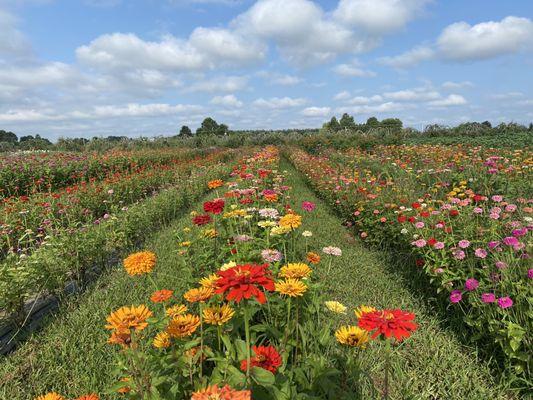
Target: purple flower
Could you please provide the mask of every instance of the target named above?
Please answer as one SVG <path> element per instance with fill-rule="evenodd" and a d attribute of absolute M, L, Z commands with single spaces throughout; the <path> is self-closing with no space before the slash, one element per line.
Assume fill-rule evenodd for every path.
<path fill-rule="evenodd" d="M 458 243 L 459 247 L 463 249 L 468 248 L 470 246 L 470 242 L 467 240 L 460 240 Z"/>
<path fill-rule="evenodd" d="M 462 299 L 462 294 L 460 290 L 453 290 L 451 293 L 449 298 L 452 303 L 457 303 L 461 301 Z"/>
<path fill-rule="evenodd" d="M 505 309 L 511 307 L 513 304 L 513 302 L 511 298 L 509 297 L 500 297 L 498 300 L 498 304 L 500 308 Z"/>
<path fill-rule="evenodd" d="M 510 236 L 509 237 L 505 237 L 502 241 L 505 245 L 509 246 L 513 246 L 513 247 L 518 245 L 519 243 L 518 239 L 514 237 Z"/>
<path fill-rule="evenodd" d="M 484 303 L 493 303 L 495 300 L 495 295 L 492 293 L 483 293 L 481 296 L 481 301 Z"/>
<path fill-rule="evenodd" d="M 472 278 L 470 278 L 466 280 L 465 285 L 465 289 L 469 291 L 472 291 L 478 288 L 479 284 L 479 283 L 476 279 Z"/>
<path fill-rule="evenodd" d="M 528 229 L 524 227 L 525 228 L 517 229 L 513 230 L 512 233 L 513 236 L 518 237 L 526 235 L 528 231 Z"/>
<path fill-rule="evenodd" d="M 316 207 L 314 203 L 309 201 L 303 201 L 302 204 L 302 209 L 303 209 L 308 212 L 312 212 L 315 208 Z"/>
<path fill-rule="evenodd" d="M 482 259 L 486 258 L 487 254 L 487 251 L 481 248 L 477 248 L 476 250 L 475 248 L 475 256 Z"/>

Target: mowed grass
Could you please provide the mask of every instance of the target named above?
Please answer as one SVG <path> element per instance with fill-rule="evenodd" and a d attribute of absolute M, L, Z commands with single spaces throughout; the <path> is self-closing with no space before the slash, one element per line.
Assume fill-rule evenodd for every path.
<path fill-rule="evenodd" d="M 509 399 L 514 397 L 494 381 L 487 366 L 478 360 L 474 350 L 464 347 L 427 304 L 423 296 L 408 289 L 409 285 L 391 270 L 395 267 L 383 253 L 369 250 L 348 234 L 337 217 L 332 214 L 327 205 L 315 197 L 302 178 L 286 161 L 281 166 L 290 172 L 288 184 L 294 187 L 292 198 L 294 208 L 304 215 L 304 229 L 311 230 L 314 235 L 309 241 L 310 247 L 315 250 L 330 245 L 342 247 L 343 255 L 335 260 L 330 274 L 326 274 L 322 266 L 315 269 L 327 285 L 329 297 L 350 306 L 365 304 L 380 307 L 399 307 L 416 313 L 420 328 L 409 340 L 394 352 L 393 359 L 394 372 L 392 390 L 394 399 Z M 27 400 L 54 389 L 72 399 L 84 393 L 97 392 L 101 394 L 115 381 L 113 361 L 117 348 L 106 343 L 108 332 L 104 329 L 105 319 L 111 311 L 123 305 L 146 303 L 154 288 L 148 279 L 131 278 L 119 267 L 101 276 L 95 286 L 79 297 L 63 304 L 58 314 L 47 328 L 31 337 L 17 352 L 4 359 L 0 364 L 0 399 Z M 153 277 L 158 287 L 173 289 L 179 297 L 190 286 L 189 275 L 181 265 L 174 233 L 180 228 L 190 225 L 190 217 L 186 215 L 169 227 L 155 234 L 143 247 L 157 253 L 158 265 Z M 369 371 L 376 386 L 380 387 L 384 363 L 384 349 L 374 342 L 363 354 L 365 369 Z M 303 213 L 299 206 L 302 200 L 314 201 L 318 206 L 312 214 Z M 115 395 L 103 395 L 103 399 L 121 398 Z M 354 321 L 351 311 L 346 319 Z"/>
<path fill-rule="evenodd" d="M 452 331 L 446 328 L 447 321 L 443 321 L 427 302 L 425 296 L 410 289 L 413 285 L 402 278 L 403 274 L 393 272 L 398 268 L 410 268 L 404 260 L 393 260 L 384 252 L 370 250 L 348 232 L 326 204 L 314 195 L 303 179 L 288 162 L 284 161 L 281 166 L 289 172 L 290 178 L 287 184 L 293 187 L 293 208 L 304 215 L 304 229 L 312 231 L 313 235 L 309 240 L 310 249 L 318 250 L 325 246 L 339 246 L 343 252 L 342 257 L 336 258 L 329 274 L 323 269 L 317 268 L 322 280 L 327 286 L 330 299 L 339 301 L 350 307 L 344 323 L 355 322 L 354 307 L 362 304 L 386 308 L 401 308 L 415 313 L 419 329 L 412 337 L 393 352 L 392 399 L 516 399 L 521 398 L 496 382 L 485 362 L 479 360 L 475 350 L 464 346 Z M 374 343 L 366 349 L 363 356 L 365 369 L 370 371 L 375 383 L 379 386 L 384 372 L 384 348 Z M 316 203 L 316 208 L 310 215 L 300 209 L 301 201 L 311 201 Z M 327 256 L 323 255 L 325 263 Z"/>

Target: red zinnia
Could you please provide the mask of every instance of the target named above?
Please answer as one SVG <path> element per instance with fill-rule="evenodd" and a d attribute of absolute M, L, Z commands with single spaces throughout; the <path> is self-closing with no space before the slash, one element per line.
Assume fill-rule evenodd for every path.
<path fill-rule="evenodd" d="M 199 215 L 194 217 L 192 220 L 195 225 L 200 226 L 205 225 L 211 222 L 211 217 L 207 214 L 203 214 L 205 215 Z"/>
<path fill-rule="evenodd" d="M 421 204 L 417 202 L 415 202 L 411 204 L 412 208 L 417 209 L 421 207 Z"/>
<path fill-rule="evenodd" d="M 433 238 L 430 238 L 427 242 L 427 243 L 429 246 L 433 246 L 437 241 L 436 239 L 432 237 Z"/>
<path fill-rule="evenodd" d="M 398 342 L 410 336 L 411 332 L 416 330 L 418 326 L 417 324 L 413 322 L 415 314 L 396 309 L 392 310 L 380 310 L 363 314 L 358 321 L 358 326 L 370 332 L 374 331 L 372 338 L 374 339 L 380 335 L 384 335 L 387 338 L 394 336 Z"/>
<path fill-rule="evenodd" d="M 219 214 L 223 211 L 225 204 L 224 200 L 220 198 L 218 198 L 211 201 L 204 202 L 203 206 L 204 212 L 209 212 L 215 214 Z"/>
<path fill-rule="evenodd" d="M 407 219 L 407 217 L 403 215 L 399 215 L 401 216 L 398 216 L 397 221 L 400 223 L 404 223 Z"/>
<path fill-rule="evenodd" d="M 248 264 L 244 265 L 239 265 L 224 271 L 216 272 L 220 277 L 217 281 L 217 287 L 216 294 L 227 293 L 226 300 L 234 300 L 238 303 L 243 299 L 256 298 L 259 303 L 266 303 L 266 296 L 261 288 L 270 291 L 274 291 L 275 287 L 274 282 L 267 270 L 268 264 L 259 265 L 255 264 Z"/>
<path fill-rule="evenodd" d="M 455 210 L 451 209 L 453 210 L 450 210 L 449 215 L 453 217 L 459 215 L 459 211 Z"/>
<path fill-rule="evenodd" d="M 252 349 L 255 355 L 250 359 L 250 367 L 256 366 L 262 368 L 271 372 L 275 373 L 282 363 L 281 356 L 273 346 L 253 346 Z M 247 359 L 241 361 L 241 370 L 245 372 L 247 369 Z"/>

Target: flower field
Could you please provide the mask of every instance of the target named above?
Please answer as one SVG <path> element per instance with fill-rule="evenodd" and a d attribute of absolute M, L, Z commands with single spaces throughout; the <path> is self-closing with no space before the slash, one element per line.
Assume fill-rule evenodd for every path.
<path fill-rule="evenodd" d="M 59 310 L 39 332 L 34 332 L 0 363 L 0 398 L 45 400 L 162 399 L 212 400 L 231 399 L 287 400 L 298 399 L 521 399 L 530 386 L 532 269 L 528 258 L 532 227 L 529 177 L 532 160 L 528 151 L 461 146 L 379 146 L 372 151 L 323 149 L 315 155 L 295 146 L 283 151 L 276 147 L 178 151 L 138 167 L 123 166 L 90 180 L 80 177 L 75 183 L 4 198 L 4 237 L 0 276 L 0 308 L 5 322 L 24 329 L 36 299 L 54 296 L 61 300 Z M 75 296 L 65 295 L 65 287 L 73 284 L 78 288 Z M 449 329 L 467 331 L 471 344 Z M 410 275 L 421 290 L 397 277 Z M 492 362 L 477 352 L 479 348 L 492 355 Z"/>
<path fill-rule="evenodd" d="M 461 314 L 465 323 L 473 333 L 472 338 L 492 347 L 497 347 L 505 358 L 504 365 L 525 377 L 531 373 L 532 326 L 533 272 L 529 257 L 533 225 L 533 202 L 531 190 L 531 167 L 533 163 L 530 152 L 519 150 L 484 149 L 479 147 L 425 146 L 380 146 L 370 153 L 356 150 L 342 152 L 326 151 L 316 157 L 296 148 L 291 150 L 291 161 L 302 171 L 316 191 L 335 207 L 362 240 L 370 244 L 388 248 L 396 253 L 412 259 L 417 269 L 423 272 L 434 289 L 453 311 Z"/>

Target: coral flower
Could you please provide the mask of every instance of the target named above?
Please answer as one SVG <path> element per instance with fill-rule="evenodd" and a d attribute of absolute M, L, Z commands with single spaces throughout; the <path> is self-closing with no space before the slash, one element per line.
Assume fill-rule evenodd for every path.
<path fill-rule="evenodd" d="M 179 304 L 181 305 L 175 305 L 170 307 L 166 309 L 166 315 L 172 318 L 174 318 L 185 313 L 188 309 L 187 306 L 183 305 Z"/>
<path fill-rule="evenodd" d="M 362 305 L 358 307 L 353 311 L 358 319 L 365 313 L 375 312 L 376 310 L 376 308 L 370 306 Z"/>
<path fill-rule="evenodd" d="M 206 214 L 202 215 L 194 216 L 192 220 L 193 224 L 197 226 L 202 226 L 207 224 L 211 222 L 211 218 L 210 215 Z"/>
<path fill-rule="evenodd" d="M 281 277 L 288 278 L 292 278 L 299 279 L 306 278 L 310 276 L 312 272 L 311 268 L 305 263 L 289 263 L 282 267 L 279 274 Z"/>
<path fill-rule="evenodd" d="M 302 222 L 302 217 L 296 214 L 290 213 L 291 214 L 287 214 L 280 218 L 279 222 L 279 226 L 293 230 L 301 226 Z"/>
<path fill-rule="evenodd" d="M 213 180 L 209 181 L 207 185 L 209 189 L 214 189 L 222 186 L 223 185 L 223 181 L 220 179 L 215 179 L 217 180 Z"/>
<path fill-rule="evenodd" d="M 200 279 L 199 283 L 202 287 L 207 288 L 216 289 L 217 286 L 216 283 L 219 278 L 220 277 L 216 274 L 212 274 L 208 276 L 201 279 Z"/>
<path fill-rule="evenodd" d="M 340 314 L 345 314 L 347 308 L 342 303 L 335 301 L 327 301 L 323 304 L 331 311 Z"/>
<path fill-rule="evenodd" d="M 147 251 L 134 253 L 129 256 L 123 261 L 124 267 L 129 275 L 133 276 L 136 275 L 140 275 L 151 272 L 155 266 L 156 260 L 156 256 L 154 253 Z"/>
<path fill-rule="evenodd" d="M 151 311 L 144 305 L 139 306 L 124 306 L 113 312 L 107 318 L 108 323 L 105 327 L 107 329 L 120 331 L 129 329 L 142 330 L 147 327 L 148 323 L 145 321 L 153 315 Z"/>
<path fill-rule="evenodd" d="M 282 363 L 281 356 L 273 346 L 253 346 L 252 348 L 254 355 L 250 360 L 251 367 L 256 366 L 267 370 L 273 373 L 275 373 Z M 242 360 L 240 367 L 242 371 L 247 371 L 247 360 Z"/>
<path fill-rule="evenodd" d="M 367 331 L 359 327 L 355 326 L 342 326 L 335 332 L 335 336 L 338 342 L 345 345 L 353 347 L 358 347 L 365 348 L 369 340 L 369 335 Z"/>
<path fill-rule="evenodd" d="M 48 393 L 48 394 L 37 397 L 35 400 L 65 400 L 64 397 L 63 397 L 58 394 L 54 392 L 53 392 Z"/>
<path fill-rule="evenodd" d="M 172 297 L 173 293 L 173 291 L 171 290 L 163 289 L 153 293 L 151 297 L 151 301 L 155 303 L 160 303 L 164 302 L 168 300 Z"/>
<path fill-rule="evenodd" d="M 209 213 L 215 214 L 216 215 L 221 214 L 223 210 L 225 205 L 225 201 L 220 198 L 218 198 L 211 201 L 204 202 L 203 204 L 203 208 L 204 212 Z"/>
<path fill-rule="evenodd" d="M 76 400 L 99 400 L 99 396 L 98 396 L 95 394 L 89 394 L 77 398 Z"/>
<path fill-rule="evenodd" d="M 255 264 L 247 264 L 245 265 L 237 265 L 224 271 L 218 271 L 219 278 L 217 282 L 218 289 L 216 291 L 217 294 L 226 293 L 226 301 L 234 300 L 238 303 L 243 299 L 255 298 L 258 302 L 262 304 L 266 302 L 266 297 L 262 289 L 272 292 L 275 288 L 274 282 L 267 270 L 268 264 L 259 265 Z"/>
<path fill-rule="evenodd" d="M 397 309 L 389 310 L 376 311 L 362 314 L 358 321 L 358 326 L 370 332 L 375 331 L 372 335 L 373 339 L 382 334 L 386 338 L 393 336 L 399 341 L 409 337 L 413 331 L 417 329 L 418 325 L 413 322 L 415 316 L 414 314 Z"/>
<path fill-rule="evenodd" d="M 153 343 L 154 347 L 159 348 L 166 348 L 170 347 L 171 343 L 171 338 L 168 332 L 159 332 L 155 337 L 153 341 Z"/>
<path fill-rule="evenodd" d="M 203 287 L 195 288 L 191 289 L 184 294 L 185 301 L 186 300 L 191 303 L 198 302 L 204 302 L 212 297 L 214 293 L 213 289 L 209 287 L 205 287 L 201 286 Z"/>
<path fill-rule="evenodd" d="M 192 335 L 196 330 L 200 324 L 200 317 L 190 314 L 184 314 L 176 317 L 171 320 L 167 328 L 167 333 L 172 337 L 182 338 L 188 336 Z"/>
<path fill-rule="evenodd" d="M 286 295 L 290 297 L 298 297 L 302 296 L 307 291 L 308 287 L 300 280 L 291 278 L 286 279 L 275 283 L 275 290 L 281 294 Z"/>
<path fill-rule="evenodd" d="M 221 326 L 228 322 L 233 316 L 236 312 L 229 305 L 225 304 L 220 306 L 221 305 L 205 308 L 203 311 L 203 317 L 205 322 L 212 325 L 216 325 Z"/>
<path fill-rule="evenodd" d="M 312 264 L 317 264 L 319 263 L 321 259 L 320 255 L 314 252 L 308 252 L 306 256 L 308 262 Z"/>
<path fill-rule="evenodd" d="M 221 388 L 216 385 L 212 385 L 204 389 L 197 391 L 192 394 L 191 400 L 250 400 L 252 399 L 250 390 L 244 390 L 240 391 L 232 389 L 229 385 L 227 385 Z"/>

